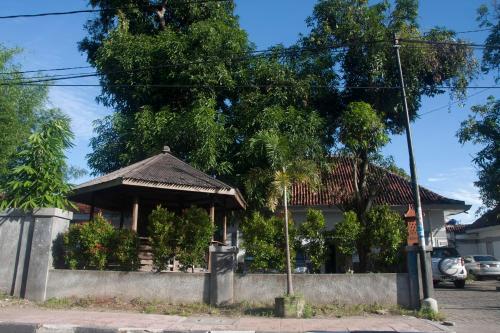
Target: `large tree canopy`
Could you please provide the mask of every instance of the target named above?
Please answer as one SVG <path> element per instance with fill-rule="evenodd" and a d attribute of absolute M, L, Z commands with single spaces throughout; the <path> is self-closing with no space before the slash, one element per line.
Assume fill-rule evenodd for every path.
<path fill-rule="evenodd" d="M 310 33 L 301 37 L 297 44 L 287 49 L 279 45 L 266 52 L 257 52 L 239 25 L 232 1 L 222 2 L 212 1 L 90 0 L 92 6 L 105 9 L 87 25 L 88 36 L 79 44 L 99 73 L 103 89 L 99 101 L 115 109 L 115 114 L 96 122 L 89 163 L 95 174 L 106 173 L 151 155 L 167 143 L 175 153 L 202 170 L 226 179 L 240 186 L 252 180 L 255 170 L 271 171 L 269 163 L 250 143 L 258 133 L 278 133 L 299 142 L 305 158 L 325 154 L 332 149 L 348 105 L 352 102 L 364 102 L 374 109 L 389 133 L 401 133 L 402 113 L 397 66 L 393 45 L 393 33 L 399 33 L 402 39 L 401 53 L 412 118 L 416 118 L 422 96 L 432 96 L 450 91 L 454 96 L 463 97 L 464 89 L 477 69 L 469 47 L 456 44 L 457 38 L 453 32 L 439 27 L 423 34 L 417 24 L 418 5 L 416 0 L 396 0 L 393 7 L 388 0 L 371 5 L 365 0 L 319 0 L 309 21 Z M 260 185 L 253 182 L 257 195 L 250 194 L 251 205 L 262 206 L 268 196 L 272 177 L 267 177 Z"/>
<path fill-rule="evenodd" d="M 393 46 L 394 34 L 398 34 L 402 42 L 401 52 L 401 60 L 407 88 L 408 101 L 412 120 L 417 116 L 422 96 L 432 96 L 446 92 L 445 87 L 451 86 L 452 95 L 459 98 L 464 96 L 466 86 L 477 70 L 471 49 L 464 45 L 456 45 L 460 41 L 454 32 L 443 28 L 435 28 L 427 32 L 422 32 L 417 24 L 418 12 L 418 0 L 396 0 L 393 5 L 388 1 L 383 1 L 370 5 L 368 0 L 320 0 L 315 7 L 313 14 L 307 21 L 312 31 L 299 42 L 298 47 L 312 52 L 302 52 L 293 61 L 302 75 L 321 77 L 331 86 L 329 93 L 323 92 L 315 96 L 314 106 L 330 121 L 330 127 L 336 127 L 336 121 L 349 103 L 360 101 L 366 102 L 379 112 L 389 130 L 394 133 L 401 133 L 403 116 L 399 84 L 398 68 Z"/>
<path fill-rule="evenodd" d="M 121 8 L 117 10 L 105 10 L 94 20 L 87 24 L 88 36 L 80 44 L 80 49 L 87 53 L 89 61 L 100 72 L 103 91 L 99 99 L 105 105 L 114 107 L 117 113 L 96 123 L 96 136 L 91 143 L 93 151 L 88 160 L 95 173 L 105 173 L 149 155 L 166 144 L 170 145 L 176 153 L 203 170 L 221 174 L 228 173 L 231 167 L 226 155 L 231 138 L 231 129 L 228 123 L 228 109 L 235 101 L 246 54 L 251 50 L 246 34 L 239 26 L 231 2 L 158 1 L 132 0 L 127 1 L 107 0 L 92 0 L 90 5 L 102 8 Z"/>

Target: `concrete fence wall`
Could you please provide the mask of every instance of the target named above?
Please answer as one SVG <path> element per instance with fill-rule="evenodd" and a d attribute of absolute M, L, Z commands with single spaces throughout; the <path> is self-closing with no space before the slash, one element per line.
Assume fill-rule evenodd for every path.
<path fill-rule="evenodd" d="M 59 234 L 67 230 L 72 213 L 56 209 L 39 209 L 28 216 L 15 211 L 0 212 L 0 291 L 37 301 L 43 301 L 49 298 L 75 297 L 117 297 L 125 299 L 137 298 L 178 303 L 197 303 L 202 302 L 218 305 L 236 302 L 272 303 L 275 297 L 283 295 L 286 289 L 286 277 L 281 274 L 234 274 L 237 249 L 233 247 L 221 246 L 211 246 L 211 273 L 171 273 L 96 271 L 59 270 L 52 269 L 52 244 Z M 296 292 L 303 294 L 308 302 L 322 304 L 338 303 L 343 304 L 374 304 L 399 305 L 407 307 L 417 307 L 419 302 L 418 281 L 414 281 L 416 274 L 306 274 L 293 276 L 293 281 Z"/>
<path fill-rule="evenodd" d="M 293 276 L 294 291 L 303 295 L 308 302 L 319 304 L 330 304 L 334 303 L 343 304 L 384 304 L 393 305 L 397 304 L 406 307 L 410 306 L 410 298 L 408 278 L 408 274 L 401 273 L 395 274 L 378 274 L 302 274 Z M 244 275 L 236 275 L 234 281 L 234 302 L 252 301 L 266 303 L 272 303 L 275 297 L 282 296 L 286 290 L 286 276 L 281 274 L 248 274 Z"/>
<path fill-rule="evenodd" d="M 175 303 L 209 303 L 209 293 L 210 273 L 193 273 L 171 272 L 165 273 L 98 271 L 66 270 L 49 270 L 49 275 L 46 298 L 59 298 L 75 296 L 80 297 L 116 297 L 127 300 L 138 298 L 151 301 L 158 300 Z"/>

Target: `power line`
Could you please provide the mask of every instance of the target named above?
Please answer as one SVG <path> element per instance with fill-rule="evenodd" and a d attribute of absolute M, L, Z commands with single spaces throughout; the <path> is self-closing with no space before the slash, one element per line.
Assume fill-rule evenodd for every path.
<path fill-rule="evenodd" d="M 84 13 L 93 13 L 100 12 L 113 11 L 122 9 L 137 8 L 135 7 L 118 7 L 114 8 L 89 9 L 57 12 L 52 12 L 29 14 L 18 14 L 14 15 L 0 16 L 0 19 L 29 18 L 51 16 L 70 15 Z M 179 1 L 178 3 L 185 4 L 190 4 L 218 2 L 228 2 L 233 0 L 187 0 L 183 1 Z"/>
<path fill-rule="evenodd" d="M 226 88 L 230 87 L 239 88 L 258 88 L 281 87 L 292 87 L 292 84 L 259 84 L 237 85 L 214 85 L 192 84 L 107 84 L 106 87 L 115 87 L 132 88 L 136 87 L 167 88 Z M 17 82 L 15 83 L 0 83 L 0 86 L 45 86 L 68 87 L 101 87 L 101 84 L 53 84 L 49 83 L 45 84 L 32 82 Z M 312 85 L 312 87 L 319 88 L 333 88 L 354 89 L 377 90 L 384 90 L 401 89 L 397 86 L 349 86 L 327 85 Z M 500 89 L 500 86 L 466 86 L 465 89 Z M 438 89 L 456 89 L 452 86 L 442 86 Z"/>
<path fill-rule="evenodd" d="M 347 43 L 340 45 L 329 45 L 310 47 L 297 47 L 293 46 L 285 48 L 281 48 L 272 47 L 267 49 L 244 52 L 238 54 L 244 57 L 240 58 L 229 58 L 228 60 L 234 61 L 241 60 L 246 60 L 253 56 L 266 56 L 273 53 L 287 55 L 302 52 L 316 52 L 324 50 L 339 50 L 345 48 L 352 47 L 352 43 L 366 44 L 385 43 L 390 43 L 390 40 L 382 40 L 362 41 L 359 39 L 352 39 L 347 41 Z M 407 45 L 404 47 L 413 48 L 423 48 L 430 45 L 443 44 L 448 44 L 464 46 L 469 46 L 484 47 L 484 45 L 460 43 L 456 42 L 425 41 L 417 40 L 406 40 L 402 39 L 401 41 L 406 41 L 410 43 L 416 44 L 420 43 L 425 45 Z M 41 72 L 62 71 L 91 68 L 93 66 L 77 66 L 73 67 L 69 67 L 46 69 L 22 71 L 4 72 L 0 72 L 0 75 L 21 74 Z M 128 71 L 128 72 L 167 67 L 175 67 L 199 63 L 204 63 L 210 60 L 205 59 L 202 60 L 180 64 L 171 64 L 160 66 L 149 67 L 142 69 Z M 86 73 L 79 73 L 73 74 L 68 74 L 54 75 L 50 77 L 60 77 L 73 75 L 88 74 Z M 27 78 L 25 79 L 38 78 L 46 78 L 45 76 L 35 77 Z M 211 56 L 218 61 L 220 58 L 216 56 Z M 94 76 L 100 75 L 99 73 L 95 73 Z M 122 73 L 126 71 L 118 71 Z"/>
<path fill-rule="evenodd" d="M 486 48 L 484 47 L 492 48 L 490 47 L 496 48 L 500 48 L 500 44 L 496 44 L 490 45 L 482 44 L 468 43 L 462 42 L 440 41 L 425 40 L 409 39 L 401 38 L 400 41 L 410 43 L 420 44 L 437 45 L 454 45 L 458 46 L 475 47 Z"/>
<path fill-rule="evenodd" d="M 426 112 L 420 114 L 419 116 L 423 116 L 428 114 L 436 112 L 449 107 L 464 101 L 461 100 L 457 100 L 455 101 L 450 103 L 446 105 L 432 109 Z M 464 99 L 467 100 L 473 97 L 483 93 L 488 90 L 493 88 L 491 88 L 487 87 L 487 88 L 472 94 L 466 97 L 468 98 Z"/>

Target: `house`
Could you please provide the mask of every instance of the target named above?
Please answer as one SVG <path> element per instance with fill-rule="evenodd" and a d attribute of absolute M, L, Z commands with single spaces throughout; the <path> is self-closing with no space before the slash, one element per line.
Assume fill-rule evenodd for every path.
<path fill-rule="evenodd" d="M 446 229 L 450 245 L 455 246 L 462 256 L 476 254 L 486 254 L 500 257 L 500 206 L 499 206 L 487 212 L 470 225 L 462 225 L 450 226 Z"/>
<path fill-rule="evenodd" d="M 337 195 L 340 189 L 349 195 L 354 195 L 353 178 L 353 164 L 349 158 L 341 157 L 334 157 L 333 162 L 333 168 L 324 178 L 319 191 L 315 191 L 305 184 L 293 184 L 289 208 L 296 223 L 305 221 L 307 209 L 312 208 L 321 210 L 324 214 L 328 229 L 332 229 L 334 225 L 343 220 L 343 212 L 338 208 L 342 203 Z M 430 190 L 420 186 L 420 194 L 424 219 L 425 234 L 427 243 L 435 247 L 446 246 L 448 242 L 445 227 L 447 217 L 467 211 L 471 206 L 462 201 L 444 197 Z M 385 204 L 403 215 L 413 203 L 412 185 L 409 179 L 381 168 L 376 168 L 386 180 L 382 184 L 374 204 Z"/>

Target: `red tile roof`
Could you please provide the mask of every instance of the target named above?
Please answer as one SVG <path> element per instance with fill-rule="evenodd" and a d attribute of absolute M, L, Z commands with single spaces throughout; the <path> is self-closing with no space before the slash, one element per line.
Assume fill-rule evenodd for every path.
<path fill-rule="evenodd" d="M 317 192 L 312 190 L 310 187 L 302 183 L 293 184 L 291 196 L 290 205 L 297 206 L 333 206 L 341 204 L 341 193 L 351 195 L 354 193 L 353 184 L 353 170 L 352 159 L 345 157 L 333 157 L 333 166 L 331 172 L 322 178 L 322 184 Z M 380 190 L 379 195 L 375 200 L 375 204 L 387 204 L 392 206 L 413 204 L 413 198 L 411 184 L 409 180 L 401 176 L 380 168 L 372 166 L 379 172 L 383 173 L 387 178 L 387 180 Z M 420 191 L 421 201 L 423 205 L 432 204 L 442 204 L 465 205 L 464 201 L 447 198 L 425 188 L 420 186 Z"/>
<path fill-rule="evenodd" d="M 445 226 L 447 234 L 448 233 L 464 233 L 467 227 L 467 225 L 462 225 L 458 224 L 456 225 L 447 225 Z"/>

